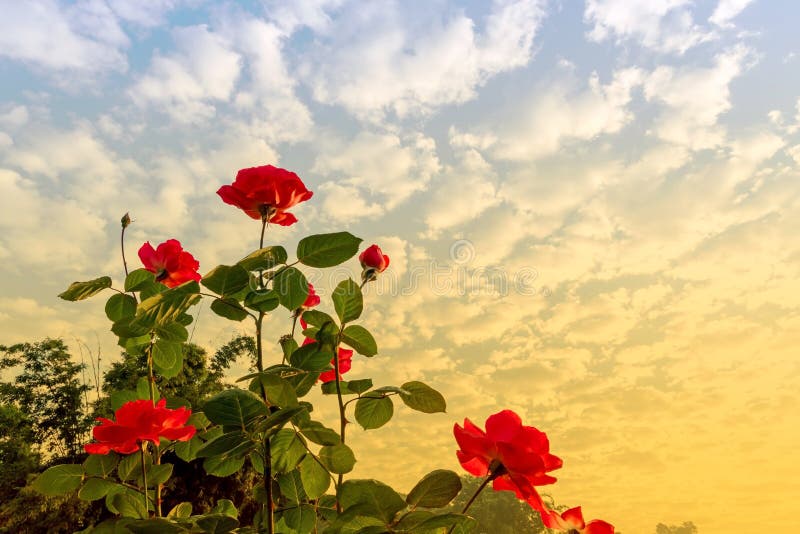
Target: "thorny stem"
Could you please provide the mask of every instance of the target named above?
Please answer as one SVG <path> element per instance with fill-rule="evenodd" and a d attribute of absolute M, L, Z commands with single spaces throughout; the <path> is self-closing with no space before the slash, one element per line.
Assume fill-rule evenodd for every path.
<path fill-rule="evenodd" d="M 150 344 L 148 350 L 148 356 L 147 360 L 149 391 L 150 400 L 155 407 L 156 402 L 155 395 L 155 378 L 153 368 L 153 354 L 155 339 L 155 334 L 151 332 Z M 157 484 L 155 488 L 155 510 L 157 518 L 162 516 L 161 506 L 162 502 L 161 494 L 162 488 L 162 484 Z M 153 456 L 155 465 L 161 465 L 161 457 L 160 444 L 154 444 Z M 143 463 L 143 472 L 145 468 Z"/>
<path fill-rule="evenodd" d="M 340 370 L 338 353 L 342 335 L 345 327 L 344 321 L 337 336 L 337 341 L 334 348 L 334 355 L 333 359 L 334 365 L 334 377 L 336 384 L 336 389 L 340 418 L 340 434 L 342 444 L 345 444 L 345 437 L 347 420 L 345 413 L 345 407 L 342 396 L 340 381 Z M 339 473 L 336 490 L 337 492 L 337 498 L 336 505 L 337 513 L 341 514 L 342 510 L 339 496 L 341 487 L 343 483 L 343 474 Z"/>

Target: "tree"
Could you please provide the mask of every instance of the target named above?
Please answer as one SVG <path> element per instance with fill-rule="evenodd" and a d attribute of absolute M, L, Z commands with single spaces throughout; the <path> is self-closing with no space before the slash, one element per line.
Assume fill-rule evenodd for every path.
<path fill-rule="evenodd" d="M 32 424 L 29 418 L 15 406 L 10 405 L 0 405 L 0 502 L 4 502 L 12 498 L 20 488 L 25 485 L 28 474 L 37 470 L 39 466 L 39 455 L 32 450 L 33 433 Z"/>
<path fill-rule="evenodd" d="M 59 339 L 46 339 L 40 342 L 16 344 L 12 346 L 0 346 L 0 370 L 22 366 L 22 370 L 12 382 L 0 382 L 0 402 L 7 408 L 13 405 L 29 420 L 32 440 L 41 451 L 53 451 L 55 456 L 66 456 L 80 454 L 91 423 L 83 404 L 86 393 L 92 388 L 78 380 L 85 366 L 74 363 L 66 345 Z"/>

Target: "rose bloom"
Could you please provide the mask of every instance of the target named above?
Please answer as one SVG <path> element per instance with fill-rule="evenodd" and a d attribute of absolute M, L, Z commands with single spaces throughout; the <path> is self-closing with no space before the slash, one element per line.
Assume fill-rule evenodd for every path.
<path fill-rule="evenodd" d="M 182 284 L 190 280 L 199 281 L 202 276 L 197 272 L 200 263 L 188 252 L 184 251 L 179 241 L 170 239 L 160 244 L 154 249 L 149 242 L 144 243 L 137 253 L 145 269 L 155 274 L 156 280 L 171 288 Z"/>
<path fill-rule="evenodd" d="M 315 292 L 313 285 L 309 283 L 308 286 L 308 296 L 304 302 L 301 306 L 302 309 L 309 309 L 314 307 L 320 304 L 321 300 L 319 296 Z"/>
<path fill-rule="evenodd" d="M 457 452 L 458 459 L 464 469 L 475 476 L 491 476 L 494 490 L 505 490 L 514 491 L 518 498 L 526 501 L 535 509 L 541 511 L 546 509 L 535 487 L 554 483 L 556 479 L 546 473 L 562 467 L 562 460 L 549 453 L 549 442 L 546 434 L 533 427 L 523 425 L 519 416 L 511 410 L 504 410 L 489 417 L 486 421 L 486 431 L 481 430 L 468 419 L 464 419 L 464 426 L 454 425 L 454 435 L 460 448 Z"/>
<path fill-rule="evenodd" d="M 580 534 L 614 534 L 615 531 L 613 525 L 601 520 L 593 520 L 586 523 L 583 518 L 581 507 L 576 507 L 559 514 L 557 511 L 547 510 L 541 512 L 542 520 L 545 526 L 549 528 L 573 532 Z"/>
<path fill-rule="evenodd" d="M 97 418 L 102 423 L 93 428 L 93 436 L 97 443 L 85 444 L 85 451 L 91 454 L 107 454 L 112 450 L 121 454 L 130 454 L 139 450 L 141 443 L 148 441 L 158 445 L 161 437 L 175 441 L 187 441 L 193 437 L 196 432 L 195 426 L 185 424 L 191 415 L 191 409 L 184 407 L 173 409 L 166 408 L 166 400 L 161 398 L 155 406 L 150 400 L 139 400 L 126 402 L 115 413 L 116 422 L 105 418 Z"/>
<path fill-rule="evenodd" d="M 352 358 L 354 351 L 340 347 L 338 350 L 339 380 L 342 380 L 342 375 L 350 370 L 352 365 Z M 318 380 L 324 383 L 334 381 L 336 378 L 335 368 L 321 373 Z M 315 339 L 306 337 L 302 345 L 304 346 L 318 342 Z M 301 317 L 300 321 L 302 329 L 306 329 L 308 325 L 305 320 Z M 334 360 L 332 359 L 330 364 L 333 368 L 334 365 Z"/>
<path fill-rule="evenodd" d="M 265 220 L 285 227 L 293 224 L 298 221 L 294 215 L 286 211 L 299 203 L 310 199 L 313 193 L 307 189 L 299 177 L 293 172 L 269 165 L 243 169 L 238 172 L 234 182 L 230 185 L 224 185 L 216 192 L 224 202 L 242 209 L 249 216 L 254 219 Z"/>
<path fill-rule="evenodd" d="M 363 270 L 362 277 L 365 281 L 373 280 L 376 278 L 376 274 L 382 272 L 389 266 L 390 260 L 388 256 L 383 254 L 381 249 L 377 245 L 373 244 L 362 252 L 359 256 L 359 260 Z"/>

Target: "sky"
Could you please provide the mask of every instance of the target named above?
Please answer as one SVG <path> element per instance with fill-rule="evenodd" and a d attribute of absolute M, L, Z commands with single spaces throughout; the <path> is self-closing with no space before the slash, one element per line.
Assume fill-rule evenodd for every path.
<path fill-rule="evenodd" d="M 396 2 L 329 0 L 243 2 L 84 0 L 0 1 L 0 344 L 62 336 L 76 352 L 80 341 L 101 349 L 104 367 L 120 354 L 102 311 L 104 298 L 70 304 L 55 297 L 71 282 L 108 274 L 120 285 L 119 218 L 128 211 L 134 220 L 125 239 L 130 264 L 140 244 L 178 238 L 207 271 L 219 263 L 233 263 L 257 247 L 259 225 L 214 195 L 240 168 L 270 164 L 296 171 L 315 196 L 294 209 L 298 224 L 268 230 L 267 242 L 288 247 L 307 234 L 346 230 L 383 247 L 392 265 L 368 291 L 363 324 L 376 334 L 381 353 L 373 359 L 356 357 L 349 376 L 387 385 L 422 379 L 447 396 L 447 414 L 423 415 L 397 405 L 395 419 L 382 429 L 349 433 L 359 461 L 354 476 L 379 478 L 406 492 L 428 470 L 457 467 L 452 425 L 466 417 L 481 425 L 489 414 L 509 407 L 550 436 L 551 451 L 565 460 L 556 485 L 545 489 L 561 504 L 582 506 L 587 518 L 604 518 L 626 534 L 653 533 L 657 523 L 695 522 L 701 534 L 784 532 L 800 498 L 800 401 L 800 72 L 799 3 L 758 0 L 529 0 Z M 250 327 L 213 317 L 205 302 L 197 310 L 192 340 L 212 350 Z M 353 259 L 340 270 L 307 273 L 330 310 L 330 287 L 359 268 Z M 266 344 L 278 358 L 277 338 L 289 329 L 289 317 L 275 313 L 265 331 Z M 319 418 L 335 421 L 334 401 L 317 396 Z"/>

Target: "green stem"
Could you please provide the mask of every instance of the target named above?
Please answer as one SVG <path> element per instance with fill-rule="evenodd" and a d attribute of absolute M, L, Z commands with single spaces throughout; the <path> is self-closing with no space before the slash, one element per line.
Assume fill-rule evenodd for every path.
<path fill-rule="evenodd" d="M 488 484 L 488 483 L 494 479 L 498 474 L 491 470 L 476 491 L 468 501 L 460 513 L 465 514 L 478 496 Z M 456 525 L 452 525 L 448 531 L 448 534 L 452 533 Z"/>
<path fill-rule="evenodd" d="M 153 350 L 155 339 L 155 334 L 151 332 L 150 344 L 148 348 L 148 356 L 147 360 L 149 391 L 150 401 L 156 406 L 155 391 L 155 379 L 153 367 Z M 155 511 L 157 517 L 161 517 L 162 513 L 161 509 L 162 501 L 161 495 L 162 489 L 162 484 L 157 484 L 155 488 Z M 161 453 L 159 444 L 154 444 L 153 459 L 155 465 L 160 465 L 161 461 Z M 144 463 L 143 470 L 144 472 Z"/>
<path fill-rule="evenodd" d="M 345 444 L 345 439 L 347 419 L 345 413 L 345 406 L 342 395 L 340 383 L 340 371 L 338 354 L 342 336 L 345 326 L 344 321 L 337 336 L 337 341 L 334 348 L 334 359 L 333 357 L 337 398 L 338 402 L 340 419 L 340 436 L 342 444 Z M 341 514 L 342 510 L 339 497 L 340 489 L 343 483 L 344 476 L 341 472 L 338 476 L 336 491 L 337 491 L 337 498 L 336 505 L 337 513 Z"/>
<path fill-rule="evenodd" d="M 143 482 L 143 493 L 144 497 L 145 509 L 147 517 L 149 517 L 149 502 L 147 494 L 148 490 L 146 463 L 145 455 L 146 453 L 146 442 L 142 442 L 140 451 L 141 455 L 141 462 Z"/>
<path fill-rule="evenodd" d="M 268 534 L 274 534 L 274 509 L 272 485 L 271 454 L 269 436 L 264 437 L 264 486 L 267 502 L 265 505 L 266 511 Z M 259 312 L 259 316 L 256 320 L 256 364 L 258 372 L 262 373 L 264 369 L 263 360 L 262 325 L 265 312 Z M 265 405 L 269 406 L 267 394 L 263 384 L 259 378 L 261 394 Z M 263 230 L 262 232 L 262 242 L 263 240 Z"/>

